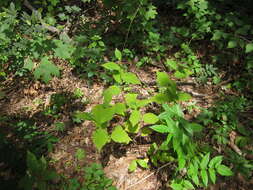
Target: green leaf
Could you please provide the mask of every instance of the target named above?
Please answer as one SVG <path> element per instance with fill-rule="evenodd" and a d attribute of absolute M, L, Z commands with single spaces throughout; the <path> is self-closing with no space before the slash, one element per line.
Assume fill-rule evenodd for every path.
<path fill-rule="evenodd" d="M 98 129 L 93 133 L 92 138 L 93 142 L 98 150 L 101 151 L 101 150 L 105 144 L 107 144 L 110 140 L 110 138 L 107 132 L 107 130 L 99 128 L 100 129 Z"/>
<path fill-rule="evenodd" d="M 190 190 L 195 189 L 191 182 L 187 180 L 183 180 L 183 186 L 187 188 L 187 190 Z"/>
<path fill-rule="evenodd" d="M 84 150 L 80 148 L 76 151 L 75 156 L 78 160 L 83 160 L 86 156 L 86 154 Z"/>
<path fill-rule="evenodd" d="M 178 166 L 179 170 L 181 170 L 185 167 L 186 163 L 185 157 L 182 155 L 183 156 L 178 156 Z"/>
<path fill-rule="evenodd" d="M 122 55 L 120 51 L 116 48 L 114 53 L 116 58 L 120 61 L 122 60 Z"/>
<path fill-rule="evenodd" d="M 125 95 L 125 99 L 127 106 L 128 106 L 133 109 L 136 109 L 137 107 L 137 103 L 136 105 L 137 99 L 138 94 L 127 94 Z"/>
<path fill-rule="evenodd" d="M 157 84 L 161 87 L 166 87 L 170 85 L 170 80 L 168 74 L 164 72 L 157 72 Z"/>
<path fill-rule="evenodd" d="M 210 158 L 210 153 L 207 153 L 203 158 L 201 161 L 200 166 L 200 167 L 202 170 L 206 169 Z"/>
<path fill-rule="evenodd" d="M 201 170 L 200 173 L 203 183 L 207 188 L 208 182 L 208 175 L 206 170 Z"/>
<path fill-rule="evenodd" d="M 248 43 L 250 44 L 247 44 L 245 48 L 246 48 L 245 53 L 249 53 L 253 51 L 253 43 Z"/>
<path fill-rule="evenodd" d="M 74 48 L 72 45 L 64 43 L 60 40 L 55 40 L 55 41 L 57 48 L 53 49 L 55 53 L 55 56 L 59 57 L 63 59 L 70 59 L 75 49 Z"/>
<path fill-rule="evenodd" d="M 151 113 L 147 113 L 143 115 L 143 119 L 145 123 L 150 124 L 154 124 L 159 121 L 159 119 L 155 114 Z"/>
<path fill-rule="evenodd" d="M 116 82 L 120 84 L 122 83 L 122 81 L 120 73 L 115 73 L 117 74 L 113 74 L 113 77 Z"/>
<path fill-rule="evenodd" d="M 128 168 L 129 172 L 134 172 L 137 168 L 137 164 L 136 160 L 132 160 L 132 161 L 129 166 Z"/>
<path fill-rule="evenodd" d="M 192 98 L 190 94 L 186 93 L 179 93 L 178 96 L 178 100 L 181 101 L 188 101 Z"/>
<path fill-rule="evenodd" d="M 131 140 L 131 139 L 125 131 L 121 126 L 116 126 L 113 131 L 111 135 L 112 140 L 119 143 L 123 143 L 128 144 Z"/>
<path fill-rule="evenodd" d="M 98 125 L 100 125 L 111 120 L 113 118 L 114 114 L 114 108 L 112 107 L 104 107 L 104 105 L 96 105 L 92 110 L 92 116 L 95 121 Z"/>
<path fill-rule="evenodd" d="M 137 110 L 133 110 L 130 116 L 129 120 L 134 127 L 141 119 L 141 115 L 140 111 Z"/>
<path fill-rule="evenodd" d="M 152 129 L 157 132 L 162 133 L 170 133 L 172 131 L 171 128 L 167 127 L 169 126 L 163 125 L 154 125 L 150 127 Z"/>
<path fill-rule="evenodd" d="M 121 89 L 117 86 L 112 86 L 110 87 L 103 92 L 104 100 L 104 105 L 109 105 L 109 104 L 111 101 L 113 96 L 119 95 L 121 91 Z"/>
<path fill-rule="evenodd" d="M 107 69 L 113 71 L 120 71 L 121 69 L 119 65 L 113 62 L 109 62 L 102 65 L 102 66 Z"/>
<path fill-rule="evenodd" d="M 231 169 L 224 165 L 218 165 L 217 168 L 216 167 L 218 173 L 223 176 L 232 176 L 233 175 L 233 171 L 232 173 Z"/>
<path fill-rule="evenodd" d="M 123 103 L 116 103 L 114 106 L 115 114 L 124 115 L 125 115 L 126 107 L 127 106 Z"/>
<path fill-rule="evenodd" d="M 212 168 L 210 168 L 208 169 L 210 178 L 213 184 L 217 183 L 216 182 L 216 174 L 214 169 Z"/>
<path fill-rule="evenodd" d="M 148 159 L 138 159 L 137 162 L 140 167 L 141 165 L 141 167 L 146 169 L 149 168 L 148 163 Z"/>
<path fill-rule="evenodd" d="M 184 185 L 180 184 L 174 182 L 169 186 L 174 190 L 184 190 L 183 186 Z"/>
<path fill-rule="evenodd" d="M 187 77 L 187 74 L 184 72 L 176 71 L 174 74 L 175 77 L 179 79 L 182 79 Z"/>
<path fill-rule="evenodd" d="M 229 41 L 227 47 L 228 48 L 235 48 L 237 46 L 237 42 L 235 41 Z"/>
<path fill-rule="evenodd" d="M 48 83 L 52 78 L 52 76 L 59 76 L 60 74 L 60 72 L 57 66 L 55 65 L 50 61 L 49 61 L 47 57 L 44 57 L 41 61 L 41 62 L 37 68 L 35 70 L 33 74 L 34 74 L 35 79 L 41 79 L 46 83 Z"/>
<path fill-rule="evenodd" d="M 177 70 L 178 68 L 178 64 L 175 60 L 169 59 L 167 59 L 165 63 L 167 66 L 174 70 Z"/>
<path fill-rule="evenodd" d="M 129 72 L 125 72 L 121 74 L 121 77 L 124 82 L 128 84 L 141 84 L 140 80 L 138 78 L 134 73 Z"/>
<path fill-rule="evenodd" d="M 34 154 L 29 151 L 27 151 L 26 161 L 27 165 L 27 166 L 31 172 L 35 174 L 39 172 L 40 172 L 40 166 L 39 162 Z"/>
<path fill-rule="evenodd" d="M 161 104 L 166 103 L 171 101 L 171 99 L 167 94 L 161 93 L 156 94 L 153 98 L 152 98 L 154 102 L 159 103 L 157 104 Z"/>
<path fill-rule="evenodd" d="M 212 158 L 210 162 L 209 163 L 209 167 L 212 168 L 216 167 L 221 164 L 223 157 L 224 156 L 217 156 L 213 158 Z"/>

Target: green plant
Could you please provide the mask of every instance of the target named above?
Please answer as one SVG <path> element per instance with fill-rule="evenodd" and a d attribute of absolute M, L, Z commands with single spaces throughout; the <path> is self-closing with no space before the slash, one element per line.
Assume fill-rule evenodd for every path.
<path fill-rule="evenodd" d="M 167 134 L 167 137 L 159 147 L 154 143 L 150 148 L 148 154 L 150 157 L 150 161 L 156 166 L 160 163 L 177 162 L 177 168 L 175 172 L 174 179 L 170 185 L 174 190 L 194 189 L 194 184 L 198 186 L 208 186 L 209 177 L 214 184 L 216 181 L 216 173 L 225 176 L 229 176 L 233 174 L 231 170 L 226 166 L 221 164 L 222 160 L 222 156 L 217 156 L 211 159 L 210 158 L 210 153 L 203 154 L 196 141 L 194 141 L 194 137 L 195 133 L 200 133 L 202 130 L 202 126 L 196 123 L 189 122 L 183 118 L 184 115 L 179 106 L 180 105 L 170 105 L 164 104 L 163 106 L 164 112 L 159 115 L 159 119 L 161 124 L 154 125 L 150 127 L 152 129 L 157 132 L 164 134 Z"/>
<path fill-rule="evenodd" d="M 19 184 L 21 188 L 22 188 L 25 190 L 31 190 L 35 188 L 41 190 L 48 190 L 50 186 L 49 183 L 50 181 L 58 179 L 59 177 L 57 173 L 49 169 L 47 162 L 43 156 L 39 159 L 37 159 L 35 155 L 32 153 L 28 151 L 27 154 L 26 160 L 27 164 L 27 168 L 26 175 L 21 179 Z"/>
<path fill-rule="evenodd" d="M 112 180 L 106 177 L 104 173 L 101 165 L 93 163 L 92 165 L 85 168 L 84 169 L 84 174 L 83 178 L 85 179 L 83 183 L 80 183 L 76 178 L 66 181 L 62 188 L 65 190 L 79 190 L 77 189 L 84 190 L 116 190 L 116 186 L 115 188 L 112 184 Z"/>
<path fill-rule="evenodd" d="M 113 77 L 116 82 L 120 84 L 124 83 L 129 84 L 140 84 L 140 82 L 136 75 L 135 74 L 130 72 L 126 72 L 119 64 L 113 62 L 109 62 L 102 65 L 105 69 L 111 71 Z M 122 60 L 122 56 L 121 52 L 117 49 L 115 51 L 115 57 L 116 57 L 118 61 L 120 61 Z"/>

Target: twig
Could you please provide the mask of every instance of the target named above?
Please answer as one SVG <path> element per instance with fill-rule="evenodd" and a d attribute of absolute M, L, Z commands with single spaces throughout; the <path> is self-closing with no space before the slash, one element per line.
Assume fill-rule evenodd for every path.
<path fill-rule="evenodd" d="M 157 171 L 153 172 L 140 180 L 133 184 L 127 187 L 126 190 L 130 189 L 132 187 L 141 183 L 153 175 L 157 173 L 159 173 L 160 170 L 166 167 L 172 163 L 168 163 L 166 164 L 165 164 L 157 169 Z"/>

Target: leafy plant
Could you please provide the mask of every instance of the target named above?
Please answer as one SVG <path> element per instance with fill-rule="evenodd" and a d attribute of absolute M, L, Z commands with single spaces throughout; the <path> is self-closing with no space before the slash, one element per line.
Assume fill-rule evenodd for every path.
<path fill-rule="evenodd" d="M 113 62 L 109 62 L 102 65 L 102 66 L 106 69 L 112 72 L 112 75 L 115 81 L 120 84 L 124 83 L 129 84 L 140 84 L 140 82 L 136 75 L 133 73 L 124 71 L 124 69 L 118 64 Z M 120 62 L 122 58 L 122 56 L 121 52 L 117 49 L 115 51 L 115 56 Z"/>
<path fill-rule="evenodd" d="M 222 160 L 222 156 L 217 156 L 211 159 L 210 158 L 210 153 L 202 154 L 201 151 L 204 151 L 198 148 L 198 144 L 194 140 L 194 134 L 202 131 L 202 126 L 196 123 L 189 122 L 183 118 L 183 113 L 178 105 L 170 105 L 164 104 L 163 106 L 164 112 L 159 115 L 159 119 L 161 124 L 154 125 L 150 127 L 152 129 L 157 132 L 168 135 L 159 148 L 155 143 L 150 147 L 150 150 L 148 152 L 150 160 L 156 167 L 159 163 L 176 162 L 178 166 L 176 170 L 175 180 L 172 181 L 170 185 L 173 189 L 177 190 L 190 189 L 194 189 L 194 184 L 198 186 L 208 186 L 209 177 L 214 184 L 216 181 L 216 173 L 225 176 L 230 176 L 234 173 L 226 166 L 221 164 Z M 180 179 L 178 175 L 184 171 L 186 171 L 186 175 L 183 174 L 183 178 Z"/>
<path fill-rule="evenodd" d="M 28 151 L 27 154 L 27 160 L 26 158 L 27 166 L 27 172 L 25 176 L 21 179 L 20 183 L 20 187 L 26 190 L 31 190 L 35 188 L 41 190 L 47 190 L 49 187 L 49 181 L 55 180 L 59 177 L 57 173 L 49 169 L 47 162 L 44 157 L 42 157 L 39 159 L 37 159 L 35 155 L 32 153 Z"/>

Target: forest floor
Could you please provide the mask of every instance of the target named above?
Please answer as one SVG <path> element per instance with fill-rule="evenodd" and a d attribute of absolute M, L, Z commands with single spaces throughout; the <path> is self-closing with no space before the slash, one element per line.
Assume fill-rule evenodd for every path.
<path fill-rule="evenodd" d="M 29 119 L 34 120 L 41 131 L 45 131 L 56 136 L 59 140 L 54 144 L 52 152 L 48 155 L 50 159 L 50 165 L 55 168 L 60 173 L 69 178 L 75 177 L 80 178 L 80 172 L 78 168 L 95 162 L 103 164 L 106 175 L 114 180 L 114 184 L 120 190 L 151 190 L 166 189 L 165 184 L 168 180 L 170 176 L 170 169 L 171 165 L 164 165 L 157 169 L 152 168 L 143 170 L 139 168 L 133 173 L 128 173 L 128 168 L 131 161 L 137 158 L 145 158 L 147 150 L 152 142 L 152 138 L 159 138 L 155 136 L 149 137 L 144 137 L 138 136 L 128 145 L 108 144 L 100 154 L 92 143 L 91 135 L 95 128 L 94 124 L 90 121 L 86 121 L 80 124 L 73 123 L 72 116 L 75 111 L 84 111 L 89 112 L 94 105 L 102 102 L 102 91 L 107 88 L 101 81 L 94 81 L 90 85 L 86 79 L 79 79 L 66 62 L 59 63 L 62 73 L 61 78 L 55 78 L 48 84 L 28 80 L 24 78 L 20 79 L 13 78 L 6 81 L 2 91 L 6 93 L 0 99 L 0 114 L 19 120 Z M 192 120 L 201 112 L 201 108 L 210 108 L 219 96 L 221 92 L 229 94 L 234 93 L 230 90 L 226 90 L 220 86 L 215 86 L 210 84 L 200 85 L 192 78 L 188 78 L 181 81 L 176 81 L 179 89 L 192 95 L 191 101 L 181 103 L 187 120 Z M 131 86 L 130 92 L 138 93 L 140 97 L 150 97 L 157 90 L 155 86 L 155 77 L 159 67 L 147 66 L 139 69 L 130 64 L 130 71 L 136 73 L 144 86 Z M 208 186 L 210 190 L 253 190 L 253 179 L 247 182 L 240 174 L 229 179 L 219 178 L 217 185 Z M 61 111 L 54 116 L 45 114 L 45 110 L 52 105 L 51 97 L 54 93 L 66 99 L 65 103 L 61 107 Z M 84 160 L 77 160 L 75 154 L 78 149 L 85 149 L 86 156 Z M 55 130 L 55 122 L 60 122 L 64 123 L 65 129 L 63 132 Z M 83 94 L 81 98 L 71 98 L 78 88 Z M 11 131 L 6 131 L 7 137 L 15 139 Z M 151 105 L 149 109 L 157 110 L 156 105 Z M 12 178 L 14 171 L 10 171 L 8 178 Z M 15 143 L 19 144 L 19 141 L 13 140 Z M 192 107 L 191 112 L 187 108 Z M 2 127 L 4 123 L 0 123 Z M 211 140 L 207 137 L 207 141 Z"/>

